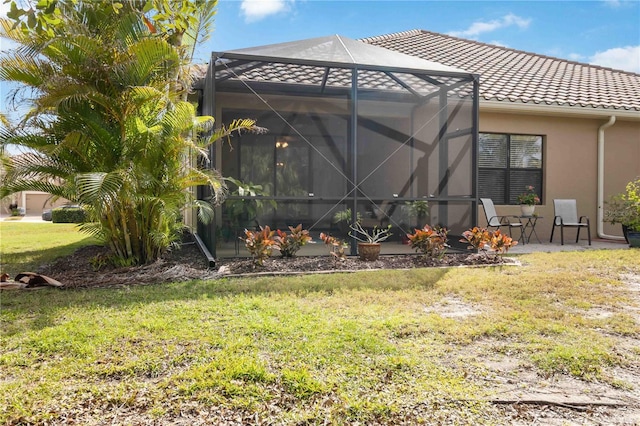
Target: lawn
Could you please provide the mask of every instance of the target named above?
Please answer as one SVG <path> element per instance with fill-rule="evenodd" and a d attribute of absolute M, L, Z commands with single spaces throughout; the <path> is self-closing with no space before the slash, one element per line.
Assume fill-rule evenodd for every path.
<path fill-rule="evenodd" d="M 49 222 L 39 223 L 28 223 L 17 221 L 0 221 L 0 270 L 5 271 L 13 277 L 18 273 L 25 271 L 33 271 L 40 265 L 51 261 L 57 257 L 68 255 L 80 247 L 90 244 L 95 244 L 95 239 L 79 232 L 76 224 L 53 223 Z"/>
<path fill-rule="evenodd" d="M 637 399 L 640 374 L 640 302 L 629 286 L 629 279 L 640 279 L 640 251 L 622 250 L 532 254 L 520 256 L 522 267 L 426 269 L 186 282 L 112 289 L 14 292 L 0 293 L 2 348 L 0 352 L 0 424 L 419 424 L 506 424 L 515 420 L 499 401 L 503 373 L 491 368 L 491 363 L 508 361 L 541 380 L 566 378 L 588 389 L 592 384 Z M 10 225 L 15 235 L 24 235 L 32 224 L 1 224 L 3 255 L 16 262 L 22 252 L 35 252 L 27 262 L 36 262 L 61 253 L 58 246 L 88 243 L 70 227 L 58 244 L 45 237 L 39 250 L 4 241 Z"/>

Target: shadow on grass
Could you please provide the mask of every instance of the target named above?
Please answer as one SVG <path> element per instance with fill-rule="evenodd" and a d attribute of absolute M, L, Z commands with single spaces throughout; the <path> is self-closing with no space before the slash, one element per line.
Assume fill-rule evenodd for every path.
<path fill-rule="evenodd" d="M 8 326 L 9 318 L 20 318 L 21 324 L 19 328 L 37 330 L 53 325 L 59 309 L 76 308 L 98 309 L 102 308 L 115 309 L 158 303 L 227 298 L 278 295 L 294 295 L 299 298 L 317 294 L 330 295 L 362 290 L 381 291 L 432 290 L 438 281 L 450 271 L 445 268 L 424 268 L 410 270 L 397 270 L 326 274 L 315 274 L 285 277 L 269 277 L 213 280 L 149 285 L 139 285 L 121 288 L 113 288 L 66 290 L 45 289 L 26 292 L 3 292 L 0 301 L 1 312 L 0 321 L 8 334 L 12 334 L 18 330 Z"/>
<path fill-rule="evenodd" d="M 90 236 L 80 240 L 69 244 L 46 249 L 35 249 L 10 253 L 3 253 L 1 259 L 1 269 L 12 277 L 22 272 L 27 271 L 35 272 L 39 266 L 50 263 L 61 257 L 70 255 L 80 248 L 92 245 L 97 244 L 97 240 Z"/>

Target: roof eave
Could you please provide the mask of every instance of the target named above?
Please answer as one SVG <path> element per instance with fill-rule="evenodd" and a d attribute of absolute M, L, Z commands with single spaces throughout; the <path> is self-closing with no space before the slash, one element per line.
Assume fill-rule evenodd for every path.
<path fill-rule="evenodd" d="M 495 112 L 515 114 L 550 115 L 577 118 L 601 118 L 613 116 L 623 120 L 640 121 L 640 111 L 633 109 L 624 109 L 583 107 L 541 104 L 532 104 L 519 102 L 487 100 L 480 99 L 479 106 L 481 112 Z"/>

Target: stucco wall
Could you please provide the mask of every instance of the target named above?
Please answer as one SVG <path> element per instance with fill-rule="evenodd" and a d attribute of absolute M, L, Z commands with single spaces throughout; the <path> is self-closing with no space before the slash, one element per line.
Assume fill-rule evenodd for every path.
<path fill-rule="evenodd" d="M 549 239 L 554 212 L 553 198 L 576 198 L 578 206 L 578 214 L 590 216 L 592 238 L 596 237 L 597 205 L 597 154 L 598 128 L 608 121 L 608 117 L 596 118 L 572 118 L 548 116 L 481 112 L 480 117 L 480 132 L 544 135 L 543 205 L 536 206 L 536 212 L 544 218 L 538 222 L 537 231 L 543 241 Z M 618 120 L 613 126 L 605 130 L 605 200 L 614 194 L 623 190 L 626 183 L 640 175 L 640 121 L 630 121 Z M 519 214 L 519 206 L 497 206 L 498 215 Z M 621 235 L 621 227 L 605 224 L 605 234 Z M 481 225 L 486 225 L 484 213 L 480 205 L 479 216 Z M 569 230 L 569 241 L 574 235 L 575 230 Z"/>

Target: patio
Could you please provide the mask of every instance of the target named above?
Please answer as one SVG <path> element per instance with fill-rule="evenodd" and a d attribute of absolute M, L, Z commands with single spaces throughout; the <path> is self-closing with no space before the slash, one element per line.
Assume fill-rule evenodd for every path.
<path fill-rule="evenodd" d="M 519 244 L 510 250 L 508 254 L 522 254 L 540 252 L 549 252 L 581 251 L 611 249 L 624 249 L 629 247 L 625 241 L 609 240 L 594 238 L 590 247 L 584 239 L 578 243 L 568 242 L 561 246 L 559 242 L 549 243 L 546 235 L 541 235 L 541 243 L 533 242 L 525 245 Z M 238 244 L 231 239 L 228 241 L 219 240 L 216 252 L 217 258 L 244 257 L 249 256 L 242 242 L 238 239 Z M 312 232 L 315 243 L 304 246 L 298 253 L 302 256 L 328 255 L 328 250 L 319 238 L 319 233 Z M 397 241 L 390 241 L 382 244 L 382 254 L 415 254 L 409 245 L 404 245 Z M 18 221 L 24 223 L 45 223 L 40 216 L 25 216 Z M 0 214 L 0 221 L 11 221 L 16 220 L 5 214 Z M 569 233 L 569 242 L 571 237 L 573 234 Z"/>
<path fill-rule="evenodd" d="M 539 252 L 544 252 L 549 253 L 554 252 L 583 251 L 613 249 L 623 249 L 630 247 L 625 241 L 619 241 L 599 239 L 592 239 L 592 244 L 590 247 L 585 240 L 581 240 L 579 243 L 567 242 L 563 245 L 558 242 L 548 243 L 548 235 L 541 239 L 541 243 L 534 242 L 527 244 L 519 244 L 509 250 L 508 254 L 523 254 Z M 234 241 L 220 242 L 216 252 L 218 258 L 243 257 L 248 257 L 249 255 L 242 241 L 238 240 L 237 245 Z M 309 244 L 303 247 L 298 253 L 299 256 L 322 256 L 328 254 L 328 249 L 320 240 L 317 233 L 311 233 L 315 243 Z M 409 246 L 396 241 L 382 243 L 381 255 L 415 254 L 415 251 Z M 450 243 L 455 242 L 450 239 Z"/>

